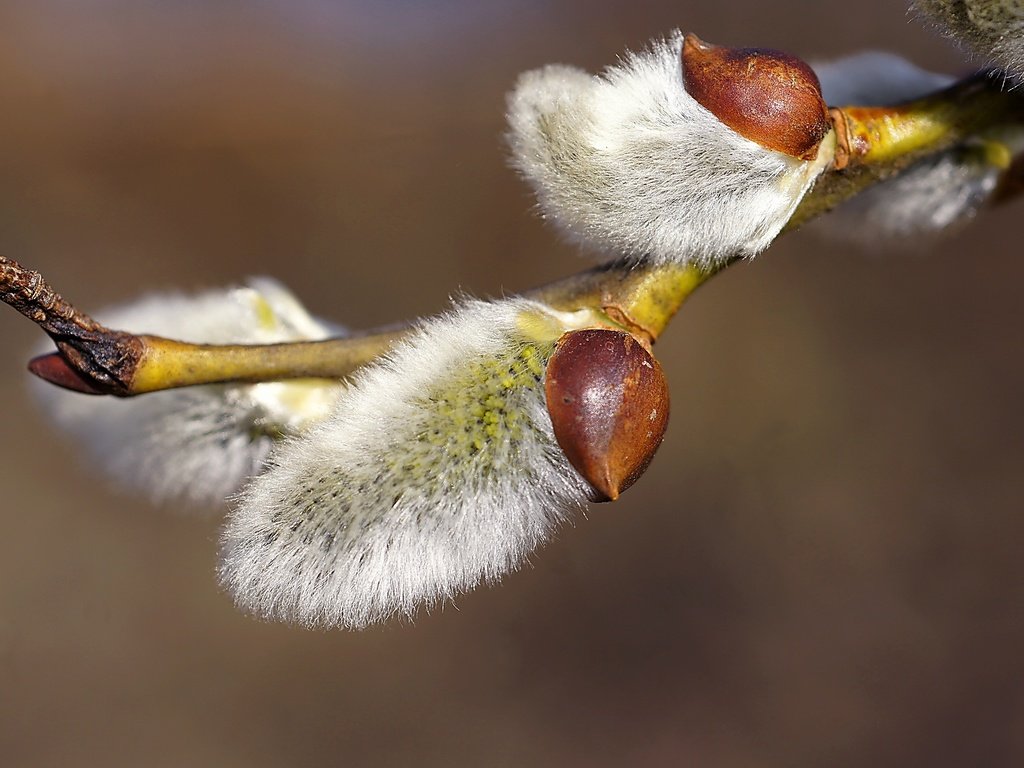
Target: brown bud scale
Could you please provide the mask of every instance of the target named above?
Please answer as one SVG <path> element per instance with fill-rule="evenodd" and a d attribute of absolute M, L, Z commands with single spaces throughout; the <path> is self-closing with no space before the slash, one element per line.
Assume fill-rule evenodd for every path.
<path fill-rule="evenodd" d="M 547 404 L 557 441 L 572 465 L 595 489 L 598 501 L 614 500 L 644 473 L 662 440 L 667 426 L 669 413 L 669 391 L 661 367 L 642 344 L 626 332 L 604 329 L 588 329 L 569 332 L 562 336 L 547 368 L 545 385 Z"/>
<path fill-rule="evenodd" d="M 38 377 L 50 383 L 66 389 L 86 394 L 99 395 L 105 393 L 96 387 L 94 383 L 70 366 L 61 354 L 56 352 L 33 358 L 28 365 L 28 370 Z"/>
<path fill-rule="evenodd" d="M 753 48 L 732 48 L 708 44 L 691 34 L 685 37 L 682 54 L 682 64 L 685 89 L 694 99 L 740 135 L 765 147 L 800 159 L 813 160 L 817 154 L 819 145 L 832 126 L 817 77 L 809 65 L 797 57 L 777 50 Z"/>

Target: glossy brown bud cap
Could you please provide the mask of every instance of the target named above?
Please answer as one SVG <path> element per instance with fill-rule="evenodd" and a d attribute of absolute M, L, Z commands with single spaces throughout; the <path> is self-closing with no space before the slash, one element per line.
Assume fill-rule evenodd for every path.
<path fill-rule="evenodd" d="M 602 329 L 589 329 L 569 332 L 562 336 L 547 368 L 545 385 L 547 404 L 557 441 L 572 465 L 595 488 L 597 501 L 614 500 L 643 474 L 662 440 L 669 417 L 669 391 L 660 365 L 634 337 L 624 332 Z"/>
<path fill-rule="evenodd" d="M 781 51 L 753 48 L 732 48 L 708 44 L 690 33 L 684 39 L 682 62 L 685 90 L 699 103 L 740 135 L 770 149 L 804 160 L 814 160 L 821 142 L 832 126 L 817 76 L 803 60 Z"/>

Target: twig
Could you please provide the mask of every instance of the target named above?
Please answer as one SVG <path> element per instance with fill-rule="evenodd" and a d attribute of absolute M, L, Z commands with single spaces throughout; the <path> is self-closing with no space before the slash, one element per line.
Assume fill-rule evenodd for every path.
<path fill-rule="evenodd" d="M 386 352 L 410 330 L 402 328 L 322 341 L 259 345 L 198 345 L 107 329 L 67 303 L 38 273 L 0 256 L 0 298 L 43 328 L 55 342 L 59 352 L 32 360 L 29 370 L 53 383 L 83 392 L 126 396 L 183 386 L 235 381 L 251 382 L 297 378 L 341 379 Z M 942 151 L 966 139 L 1024 122 L 1024 93 L 1001 91 L 998 81 L 984 73 L 967 79 L 942 91 L 907 104 L 888 108 L 849 107 L 829 110 L 835 127 L 836 162 L 804 199 L 784 231 L 789 231 L 930 153 Z M 661 265 L 620 261 L 587 270 L 524 294 L 564 311 L 590 309 L 598 312 L 610 325 L 623 327 L 650 344 L 655 341 L 687 298 L 709 278 L 736 261 L 728 259 L 708 270 L 685 264 Z M 1000 198 L 1020 191 L 1020 161 L 1011 166 Z"/>

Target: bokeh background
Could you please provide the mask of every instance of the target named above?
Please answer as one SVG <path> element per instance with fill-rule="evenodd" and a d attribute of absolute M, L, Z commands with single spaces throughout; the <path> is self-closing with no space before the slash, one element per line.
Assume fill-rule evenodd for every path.
<path fill-rule="evenodd" d="M 534 557 L 532 566 L 416 621 L 357 633 L 319 632 L 255 621 L 236 612 L 213 578 L 221 510 L 160 509 L 106 485 L 34 408 L 23 364 L 40 335 L 11 311 L 0 312 L 0 487 L 0 764 L 7 766 L 842 766 L 1012 766 L 1024 764 L 1024 433 L 1020 230 L 1023 203 L 994 211 L 945 240 L 898 251 L 880 243 L 868 252 L 802 231 L 701 289 L 656 348 L 672 384 L 673 416 L 667 439 L 646 477 L 617 504 L 597 506 Z M 457 289 L 484 296 L 519 290 L 569 273 L 585 263 L 535 216 L 527 189 L 505 165 L 502 96 L 522 70 L 557 60 L 594 68 L 678 25 L 718 43 L 779 47 L 810 58 L 886 47 L 936 69 L 965 70 L 953 49 L 907 15 L 903 0 L 863 0 L 854 6 L 796 2 L 645 2 L 641 0 L 143 2 L 123 0 L 2 1 L 0 15 L 0 252 L 37 267 L 84 309 L 95 308 L 155 289 L 217 287 L 256 273 L 281 277 L 318 313 L 357 327 L 437 312 Z"/>

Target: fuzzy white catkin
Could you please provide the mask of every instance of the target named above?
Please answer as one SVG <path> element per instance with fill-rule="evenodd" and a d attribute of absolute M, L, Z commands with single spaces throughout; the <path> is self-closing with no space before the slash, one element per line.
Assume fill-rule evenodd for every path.
<path fill-rule="evenodd" d="M 907 243 L 920 242 L 919 237 L 937 234 L 973 217 L 996 188 L 1002 169 L 991 161 L 981 145 L 957 146 L 922 159 L 901 173 L 866 190 L 814 223 L 816 229 L 834 238 L 854 242 L 870 248 L 876 246 L 879 237 L 901 238 Z M 814 65 L 827 103 L 838 106 L 857 105 L 884 106 L 905 102 L 950 85 L 954 78 L 924 70 L 891 53 L 872 51 Z M 1000 136 L 1003 141 L 1009 141 L 1011 149 L 1018 142 L 1009 136 Z"/>
<path fill-rule="evenodd" d="M 126 399 L 81 395 L 38 382 L 33 385 L 44 409 L 58 425 L 76 437 L 98 465 L 120 485 L 144 493 L 156 501 L 181 501 L 202 505 L 218 504 L 261 470 L 272 447 L 282 434 L 291 434 L 326 416 L 341 390 L 341 384 L 288 382 L 247 385 L 210 385 L 158 392 Z M 211 291 L 194 296 L 158 295 L 96 313 L 96 318 L 109 327 L 199 343 L 268 343 L 325 338 L 338 330 L 313 319 L 286 288 L 270 279 L 254 279 L 245 287 Z"/>
<path fill-rule="evenodd" d="M 906 243 L 920 244 L 920 236 L 933 236 L 970 220 L 987 201 L 997 186 L 1002 169 L 990 163 L 981 149 L 968 147 L 942 152 L 921 160 L 900 174 L 860 194 L 820 219 L 820 230 L 840 239 L 847 240 L 871 248 L 877 245 L 878 237 L 903 239 Z"/>
<path fill-rule="evenodd" d="M 1003 68 L 1012 76 L 1019 79 L 1024 75 L 1024 3 L 1019 0 L 915 0 L 914 7 L 939 27 L 942 32 L 975 57 Z"/>
<path fill-rule="evenodd" d="M 629 55 L 597 76 L 573 67 L 554 65 L 523 74 L 508 99 L 509 140 L 515 165 L 534 188 L 543 213 L 580 242 L 615 254 L 658 261 L 710 265 L 735 256 L 752 256 L 767 247 L 789 219 L 799 202 L 832 157 L 827 141 L 815 161 L 803 161 L 763 147 L 739 135 L 692 98 L 684 89 L 681 60 L 683 37 L 679 32 L 645 51 Z"/>
<path fill-rule="evenodd" d="M 864 51 L 830 61 L 812 62 L 812 67 L 818 77 L 824 99 L 829 105 L 839 107 L 850 105 L 877 106 L 888 106 L 911 100 L 929 92 L 936 91 L 952 84 L 956 78 L 951 76 L 924 70 L 901 56 L 885 51 Z"/>
<path fill-rule="evenodd" d="M 572 318 L 521 298 L 492 303 L 471 302 L 428 322 L 384 360 L 361 371 L 337 404 L 333 416 L 300 438 L 285 442 L 271 457 L 272 467 L 247 486 L 229 517 L 224 533 L 221 579 L 240 607 L 261 617 L 321 626 L 361 627 L 397 615 L 411 616 L 420 605 L 431 606 L 514 569 L 588 498 L 589 485 L 574 471 L 555 440 L 545 402 L 543 374 L 556 340 Z"/>

